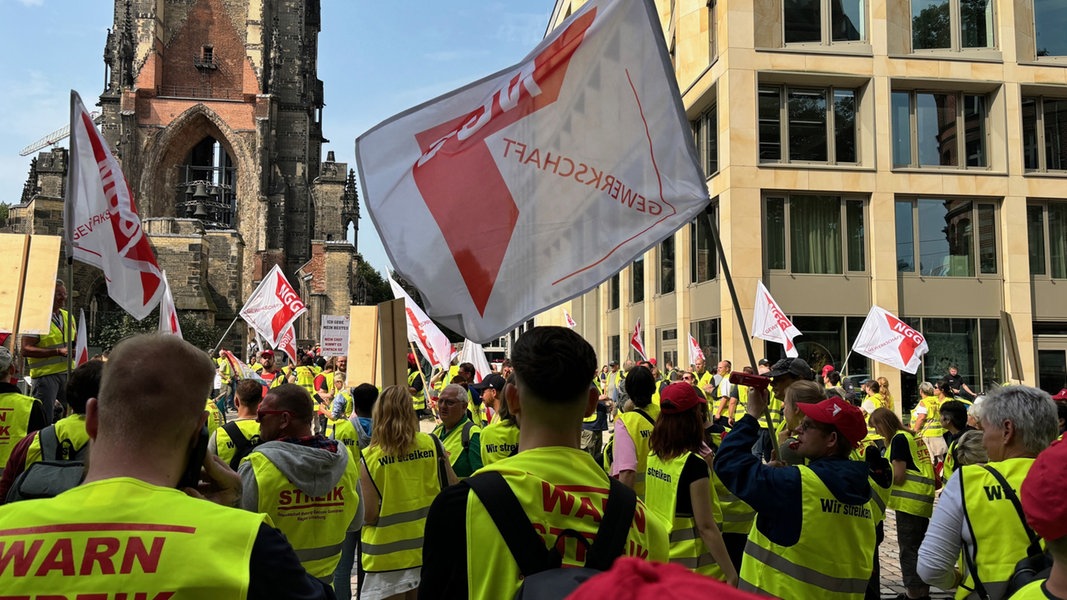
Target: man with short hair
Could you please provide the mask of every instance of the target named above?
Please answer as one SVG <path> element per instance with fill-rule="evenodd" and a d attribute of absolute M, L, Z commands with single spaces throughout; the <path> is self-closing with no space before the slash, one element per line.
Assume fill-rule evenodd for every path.
<path fill-rule="evenodd" d="M 618 360 L 611 360 L 609 363 L 609 370 L 607 378 L 607 382 L 605 392 L 612 402 L 617 402 L 619 394 L 619 387 L 624 376 L 620 376 L 620 366 Z"/>
<path fill-rule="evenodd" d="M 438 409 L 441 422 L 433 431 L 433 435 L 439 439 L 449 457 L 450 462 L 457 477 L 462 478 L 468 477 L 482 467 L 480 448 L 480 427 L 473 423 L 467 414 L 468 396 L 467 390 L 457 384 L 447 384 L 441 392 L 438 401 Z"/>
<path fill-rule="evenodd" d="M 76 335 L 76 327 L 72 318 L 64 308 L 67 300 L 67 290 L 62 280 L 56 280 L 51 317 L 48 333 L 40 336 L 32 335 L 22 335 L 20 349 L 22 356 L 26 358 L 30 376 L 34 382 L 30 395 L 40 400 L 50 423 L 65 417 L 67 405 L 65 390 L 68 368 L 72 366 L 68 351 L 68 343 L 74 340 Z"/>
<path fill-rule="evenodd" d="M 805 360 L 798 358 L 786 358 L 778 361 L 768 368 L 762 375 L 771 379 L 770 385 L 769 408 L 776 427 L 784 419 L 783 402 L 786 390 L 797 381 L 810 381 L 814 379 L 814 372 Z M 761 458 L 766 462 L 770 460 L 773 449 L 771 437 L 774 433 L 768 428 L 766 418 L 761 416 L 759 420 L 759 431 L 757 441 L 753 448 L 753 454 Z"/>
<path fill-rule="evenodd" d="M 534 327 L 520 336 L 511 350 L 515 384 L 505 387 L 505 401 L 519 423 L 519 454 L 484 467 L 488 477 L 501 477 L 532 525 L 531 536 L 542 538 L 546 548 L 559 548 L 564 567 L 584 564 L 586 546 L 579 546 L 576 535 L 594 544 L 609 490 L 609 478 L 595 461 L 578 447 L 582 419 L 594 411 L 598 396 L 591 383 L 597 367 L 596 355 L 588 342 L 566 327 Z M 512 598 L 523 583 L 518 566 L 486 508 L 480 492 L 472 494 L 469 485 L 455 485 L 442 492 L 433 503 L 426 521 L 420 598 Z M 669 548 L 665 527 L 637 501 L 623 550 L 624 554 L 666 563 Z M 488 481 L 481 473 L 472 479 Z M 619 498 L 612 492 L 612 502 Z"/>
<path fill-rule="evenodd" d="M 262 385 L 252 379 L 243 379 L 238 382 L 234 399 L 237 413 L 237 418 L 214 430 L 209 441 L 208 452 L 217 455 L 232 468 L 236 469 L 242 459 L 261 442 L 257 411 L 262 398 Z"/>
<path fill-rule="evenodd" d="M 733 395 L 733 400 L 731 400 L 731 393 L 734 386 L 730 383 L 729 378 L 732 368 L 732 363 L 727 360 L 723 360 L 718 363 L 714 389 L 709 397 L 710 401 L 709 405 L 716 402 L 718 403 L 715 415 L 716 420 L 724 416 L 728 419 L 732 419 L 737 402 L 737 396 Z"/>
<path fill-rule="evenodd" d="M 944 437 L 947 449 L 942 468 L 942 480 L 947 481 L 953 473 L 958 462 L 956 448 L 960 437 L 967 431 L 975 429 L 968 424 L 968 414 L 967 405 L 957 400 L 950 400 L 941 404 L 939 408 L 941 424 L 945 430 Z"/>
<path fill-rule="evenodd" d="M 204 403 L 214 378 L 214 366 L 205 353 L 176 336 L 158 334 L 135 335 L 118 343 L 104 372 L 98 397 L 87 400 L 85 424 L 93 448 L 84 483 L 54 498 L 14 503 L 0 507 L 0 529 L 5 531 L 4 542 L 14 548 L 40 547 L 21 568 L 0 571 L 0 588 L 7 597 L 72 597 L 91 589 L 106 592 L 135 590 L 149 599 L 189 594 L 204 598 L 295 599 L 307 600 L 333 598 L 327 587 L 307 575 L 287 541 L 271 525 L 268 517 L 227 507 L 237 503 L 241 492 L 240 480 L 218 458 L 205 458 L 199 488 L 176 489 L 201 443 L 206 444 Z M 91 568 L 68 568 L 74 552 L 89 558 Z"/>
<path fill-rule="evenodd" d="M 952 396 L 960 396 L 962 391 L 968 395 L 964 398 L 974 399 L 977 395 L 967 386 L 959 372 L 957 365 L 950 365 L 948 372 L 943 378 L 942 381 L 946 382 Z"/>
<path fill-rule="evenodd" d="M 3 418 L 3 424 L 0 428 L 0 465 L 5 465 L 16 444 L 28 434 L 48 425 L 51 421 L 42 404 L 38 398 L 21 394 L 16 386 L 7 382 L 15 377 L 16 367 L 12 354 L 6 346 L 0 346 L 0 414 Z M 63 382 L 65 385 L 66 379 L 64 372 Z"/>
<path fill-rule="evenodd" d="M 483 404 L 494 412 L 494 418 L 492 419 L 495 423 L 495 413 L 498 408 L 497 402 L 501 401 L 500 395 L 506 383 L 505 379 L 501 375 L 494 373 L 490 373 L 479 383 L 469 385 L 480 393 Z"/>
<path fill-rule="evenodd" d="M 378 398 L 379 393 L 377 388 L 373 385 L 368 383 L 363 383 L 352 390 L 353 410 L 350 420 L 357 432 L 357 443 L 361 449 L 365 449 L 369 446 L 372 430 L 372 420 L 373 408 Z"/>

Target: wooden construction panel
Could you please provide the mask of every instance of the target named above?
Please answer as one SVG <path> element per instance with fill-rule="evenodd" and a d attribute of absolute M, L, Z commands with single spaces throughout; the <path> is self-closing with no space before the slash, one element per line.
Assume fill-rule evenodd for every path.
<path fill-rule="evenodd" d="M 350 306 L 350 312 L 346 386 L 350 388 L 369 382 L 375 385 L 380 385 L 378 358 L 379 345 L 378 306 Z"/>
<path fill-rule="evenodd" d="M 0 281 L 11 282 L 7 285 L 0 287 L 0 330 L 25 334 L 42 335 L 48 332 L 62 239 L 56 236 L 9 234 L 0 234 L 0 255 L 6 259 L 0 263 Z M 16 320 L 16 311 L 21 314 Z"/>

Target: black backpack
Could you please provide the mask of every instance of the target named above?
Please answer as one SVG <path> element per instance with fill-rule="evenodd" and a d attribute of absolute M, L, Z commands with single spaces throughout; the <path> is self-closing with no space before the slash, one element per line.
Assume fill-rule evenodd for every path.
<path fill-rule="evenodd" d="M 522 577 L 522 583 L 514 598 L 525 600 L 555 600 L 565 597 L 590 578 L 611 568 L 614 560 L 625 553 L 626 541 L 637 504 L 637 497 L 633 490 L 613 478 L 609 478 L 610 490 L 603 516 L 592 544 L 577 532 L 567 530 L 559 535 L 572 537 L 587 548 L 587 558 L 583 567 L 563 568 L 561 555 L 555 547 L 548 549 L 504 478 L 499 472 L 487 471 L 466 479 L 462 484 L 470 487 L 482 502 L 519 566 Z"/>
<path fill-rule="evenodd" d="M 5 499 L 7 503 L 25 500 L 51 498 L 77 486 L 81 483 L 85 475 L 84 461 L 90 452 L 88 443 L 75 451 L 68 441 L 60 443 L 54 425 L 41 429 L 37 434 L 41 447 L 43 460 L 32 464 L 15 479 Z"/>

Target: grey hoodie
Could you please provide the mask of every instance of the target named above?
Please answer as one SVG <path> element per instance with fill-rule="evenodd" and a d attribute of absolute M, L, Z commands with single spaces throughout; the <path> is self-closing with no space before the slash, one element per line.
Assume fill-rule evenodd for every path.
<path fill-rule="evenodd" d="M 286 478 L 303 492 L 314 497 L 324 496 L 334 489 L 348 467 L 350 459 L 349 453 L 344 444 L 338 443 L 335 452 L 320 448 L 314 448 L 283 441 L 271 441 L 256 446 L 252 453 L 262 453 Z M 240 463 L 239 472 L 243 488 L 241 503 L 241 508 L 253 512 L 259 512 L 258 497 L 258 486 L 251 463 L 247 458 Z M 347 530 L 351 532 L 359 531 L 362 525 L 364 516 L 364 504 L 360 500 L 357 511 Z"/>

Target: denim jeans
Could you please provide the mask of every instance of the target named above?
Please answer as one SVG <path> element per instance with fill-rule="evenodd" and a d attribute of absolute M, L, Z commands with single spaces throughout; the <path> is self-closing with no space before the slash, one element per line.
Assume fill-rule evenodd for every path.
<path fill-rule="evenodd" d="M 360 539 L 360 531 L 348 532 L 342 545 L 340 560 L 335 570 L 333 587 L 337 600 L 351 600 L 351 578 Z"/>

